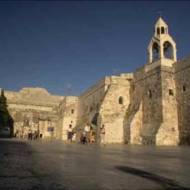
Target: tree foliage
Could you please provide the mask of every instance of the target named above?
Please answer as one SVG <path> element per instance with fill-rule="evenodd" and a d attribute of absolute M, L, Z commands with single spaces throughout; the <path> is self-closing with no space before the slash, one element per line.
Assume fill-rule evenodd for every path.
<path fill-rule="evenodd" d="M 7 104 L 7 100 L 4 94 L 4 90 L 1 90 L 0 101 L 0 127 L 12 127 L 13 123 L 13 120 L 10 114 L 9 113 Z"/>

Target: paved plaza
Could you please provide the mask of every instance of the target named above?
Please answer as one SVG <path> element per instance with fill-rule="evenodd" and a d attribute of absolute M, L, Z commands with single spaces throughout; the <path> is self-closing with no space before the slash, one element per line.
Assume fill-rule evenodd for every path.
<path fill-rule="evenodd" d="M 95 145 L 65 144 L 62 142 L 41 142 L 35 141 L 31 142 L 5 139 L 0 139 L 0 189 L 21 190 L 23 189 L 32 190 L 40 189 L 45 190 L 81 190 L 133 190 L 137 189 L 148 190 L 175 189 L 179 190 L 184 189 L 190 189 L 190 147 L 165 147 L 143 146 L 111 145 L 101 146 Z"/>

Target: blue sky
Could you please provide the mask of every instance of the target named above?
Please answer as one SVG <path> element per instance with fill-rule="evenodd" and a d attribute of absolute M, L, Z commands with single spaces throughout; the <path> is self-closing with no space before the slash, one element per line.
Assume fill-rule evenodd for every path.
<path fill-rule="evenodd" d="M 158 12 L 161 11 L 164 19 L 169 25 L 169 31 L 177 43 L 178 55 L 178 59 L 188 56 L 190 52 L 190 2 L 186 1 L 133 1 L 80 1 L 23 1 L 5 1 L 0 3 L 0 87 L 9 90 L 19 90 L 24 87 L 43 87 L 53 94 L 66 95 L 70 94 L 77 95 L 81 94 L 87 88 L 101 79 L 106 75 L 109 75 L 133 71 L 147 62 L 147 46 L 153 34 L 154 25 L 159 15 Z"/>

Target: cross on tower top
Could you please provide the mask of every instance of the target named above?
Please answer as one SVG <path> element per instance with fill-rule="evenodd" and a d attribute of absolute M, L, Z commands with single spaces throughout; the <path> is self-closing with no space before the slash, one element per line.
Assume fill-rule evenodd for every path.
<path fill-rule="evenodd" d="M 157 13 L 159 14 L 159 17 L 162 17 L 162 11 L 158 11 Z"/>

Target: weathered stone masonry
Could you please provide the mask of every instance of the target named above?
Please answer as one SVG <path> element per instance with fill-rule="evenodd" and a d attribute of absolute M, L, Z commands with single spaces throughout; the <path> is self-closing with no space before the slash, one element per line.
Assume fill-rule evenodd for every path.
<path fill-rule="evenodd" d="M 181 61 L 177 61 L 177 50 L 175 42 L 169 34 L 169 30 L 168 26 L 162 18 L 159 18 L 155 25 L 155 31 L 148 47 L 148 63 L 133 73 L 127 73 L 116 76 L 107 76 L 96 84 L 87 90 L 78 97 L 72 96 L 63 97 L 49 94 L 45 89 L 37 88 L 25 88 L 18 92 L 12 92 L 4 91 L 8 101 L 9 110 L 14 120 L 14 130 L 19 132 L 20 137 L 27 135 L 28 129 L 37 130 L 43 134 L 43 138 L 54 138 L 62 140 L 67 140 L 67 130 L 70 124 L 76 129 L 76 141 L 79 141 L 81 134 L 86 123 L 92 124 L 96 131 L 96 142 L 100 143 L 100 126 L 105 125 L 106 134 L 105 139 L 107 143 L 147 144 L 164 145 L 169 145 L 190 144 L 190 76 L 190 57 Z"/>
<path fill-rule="evenodd" d="M 58 118 L 57 113 L 57 105 L 58 107 L 60 100 L 64 98 L 63 97 L 50 95 L 45 89 L 37 88 L 24 88 L 19 92 L 15 92 L 5 91 L 5 96 L 7 97 L 8 107 L 10 113 L 13 118 L 14 122 L 14 133 L 17 133 L 17 137 L 23 138 L 27 138 L 27 137 L 29 130 L 35 131 L 39 131 L 40 134 L 43 134 L 43 138 L 49 138 L 56 135 L 56 127 Z"/>

